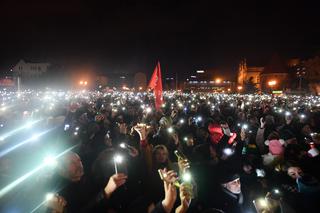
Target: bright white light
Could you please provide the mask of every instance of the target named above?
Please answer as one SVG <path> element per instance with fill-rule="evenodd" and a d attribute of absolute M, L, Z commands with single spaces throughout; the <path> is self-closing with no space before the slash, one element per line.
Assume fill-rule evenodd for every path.
<path fill-rule="evenodd" d="M 79 129 L 79 127 L 76 127 L 75 130 L 78 131 Z"/>
<path fill-rule="evenodd" d="M 258 199 L 260 200 L 258 201 L 260 205 L 261 206 L 265 208 L 269 205 L 268 204 L 267 202 L 264 198 L 260 198 L 262 199 Z"/>
<path fill-rule="evenodd" d="M 301 118 L 305 118 L 306 116 L 303 114 L 300 115 Z"/>
<path fill-rule="evenodd" d="M 180 121 L 180 124 L 182 124 L 184 123 L 184 119 L 180 119 L 179 123 Z"/>
<path fill-rule="evenodd" d="M 122 163 L 123 159 L 124 158 L 120 155 L 115 155 L 114 158 L 114 162 L 117 163 Z"/>
<path fill-rule="evenodd" d="M 244 129 L 248 129 L 248 125 L 247 124 L 243 124 L 242 128 Z"/>
<path fill-rule="evenodd" d="M 223 151 L 225 155 L 229 156 L 232 155 L 233 151 L 231 148 L 225 148 Z"/>
<path fill-rule="evenodd" d="M 257 178 L 258 177 L 265 177 L 265 171 L 262 169 L 256 169 Z"/>
<path fill-rule="evenodd" d="M 39 140 L 40 134 L 35 134 L 37 133 L 33 134 L 30 140 L 35 141 Z"/>
<path fill-rule="evenodd" d="M 184 173 L 182 177 L 183 181 L 186 182 L 190 182 L 192 178 L 191 174 L 189 173 Z"/>
<path fill-rule="evenodd" d="M 187 141 L 189 139 L 186 137 L 184 137 L 184 141 Z"/>
<path fill-rule="evenodd" d="M 125 143 L 121 143 L 120 146 L 121 148 L 125 149 L 126 148 L 126 144 Z"/>
<path fill-rule="evenodd" d="M 34 122 L 28 122 L 25 127 L 29 129 L 30 128 L 32 127 L 33 123 Z"/>
<path fill-rule="evenodd" d="M 291 112 L 287 111 L 285 113 L 286 116 L 290 116 L 291 114 Z"/>
<path fill-rule="evenodd" d="M 64 131 L 67 131 L 70 127 L 70 125 L 69 124 L 65 124 Z"/>
<path fill-rule="evenodd" d="M 0 190 L 0 198 L 1 198 L 10 191 L 14 188 L 20 184 L 25 180 L 32 176 L 37 172 L 41 170 L 45 165 L 42 162 L 42 164 L 25 174 L 12 182 Z M 72 150 L 79 145 L 75 145 L 67 149 L 55 157 L 58 158 L 68 152 Z M 4 156 L 2 155 L 0 154 L 0 156 Z"/>
<path fill-rule="evenodd" d="M 277 189 L 274 189 L 274 191 L 277 195 L 278 194 L 281 192 Z"/>
<path fill-rule="evenodd" d="M 166 130 L 170 133 L 173 133 L 173 129 L 174 128 L 170 127 Z"/>
<path fill-rule="evenodd" d="M 147 107 L 146 110 L 147 113 L 150 113 L 152 111 L 151 107 Z"/>
<path fill-rule="evenodd" d="M 78 132 L 74 132 L 74 135 L 77 136 L 78 134 Z"/>
<path fill-rule="evenodd" d="M 200 116 L 198 116 L 197 119 L 198 122 L 201 122 L 202 121 L 202 117 Z"/>
<path fill-rule="evenodd" d="M 48 156 L 44 158 L 43 163 L 48 166 L 53 167 L 54 167 L 58 164 L 57 163 L 56 159 L 52 156 Z"/>
<path fill-rule="evenodd" d="M 47 193 L 45 197 L 45 200 L 48 201 L 52 199 L 53 197 L 54 199 L 54 194 L 52 193 Z"/>

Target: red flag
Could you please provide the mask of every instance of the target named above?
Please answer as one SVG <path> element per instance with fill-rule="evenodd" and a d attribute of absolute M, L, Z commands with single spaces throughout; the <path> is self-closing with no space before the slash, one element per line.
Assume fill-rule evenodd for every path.
<path fill-rule="evenodd" d="M 154 90 L 155 102 L 155 106 L 158 111 L 163 103 L 162 88 L 162 78 L 161 74 L 160 63 L 158 62 L 156 67 L 152 75 L 151 79 L 149 83 L 149 88 Z"/>

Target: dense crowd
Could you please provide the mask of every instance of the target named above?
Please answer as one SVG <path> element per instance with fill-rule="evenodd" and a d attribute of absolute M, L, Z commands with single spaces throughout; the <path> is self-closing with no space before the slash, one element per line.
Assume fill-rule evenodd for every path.
<path fill-rule="evenodd" d="M 13 160 L 20 159 L 19 164 L 22 168 L 25 162 L 21 159 L 33 157 L 37 151 L 46 152 L 52 150 L 64 152 L 54 158 L 54 166 L 41 169 L 2 197 L 0 191 L 0 209 L 4 212 L 14 206 L 25 212 L 33 210 L 39 212 L 164 212 L 247 212 L 318 212 L 320 192 L 319 152 L 320 136 L 320 98 L 316 96 L 285 96 L 193 93 L 165 92 L 162 108 L 156 111 L 152 93 L 112 92 L 40 92 L 29 91 L 19 94 L 6 92 L 1 94 L 4 108 L 0 120 L 9 130 L 23 121 L 39 121 L 39 128 L 44 131 L 50 129 L 49 135 L 40 137 L 38 144 L 22 144 L 19 151 L 0 153 L 1 188 L 12 181 Z M 9 138 L 0 138 L 1 146 Z M 39 206 L 31 204 L 33 200 L 39 200 Z M 2 136 L 7 131 L 1 130 Z"/>

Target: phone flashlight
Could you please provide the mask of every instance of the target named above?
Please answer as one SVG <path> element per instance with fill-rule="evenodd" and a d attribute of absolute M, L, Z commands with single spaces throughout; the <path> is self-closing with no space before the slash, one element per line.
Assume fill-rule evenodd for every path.
<path fill-rule="evenodd" d="M 247 128 L 248 130 L 248 125 L 246 124 L 244 124 L 243 123 L 242 128 L 246 130 Z"/>
<path fill-rule="evenodd" d="M 232 155 L 233 154 L 233 150 L 230 148 L 225 148 L 224 150 L 223 148 L 223 153 L 228 156 Z"/>
<path fill-rule="evenodd" d="M 192 178 L 191 174 L 188 172 L 187 172 L 183 174 L 182 177 L 182 181 L 185 182 L 190 182 Z"/>
<path fill-rule="evenodd" d="M 69 124 L 65 124 L 64 129 L 64 131 L 67 131 L 70 127 L 70 125 Z"/>
<path fill-rule="evenodd" d="M 171 133 L 169 134 L 173 133 L 174 129 L 171 127 L 170 127 L 167 129 L 168 133 Z"/>
<path fill-rule="evenodd" d="M 45 197 L 45 200 L 48 201 L 54 198 L 54 193 L 47 193 Z"/>

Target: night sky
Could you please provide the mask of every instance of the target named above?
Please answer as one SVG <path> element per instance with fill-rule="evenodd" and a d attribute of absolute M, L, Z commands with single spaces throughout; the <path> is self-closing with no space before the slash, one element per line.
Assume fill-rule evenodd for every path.
<path fill-rule="evenodd" d="M 217 68 L 230 73 L 236 70 L 240 58 L 246 58 L 250 65 L 264 65 L 269 61 L 272 54 L 276 52 L 285 57 L 309 57 L 320 51 L 320 14 L 316 5 L 306 1 L 283 3 L 268 1 L 244 2 L 232 3 L 228 1 L 206 1 L 196 0 L 192 1 L 174 0 L 137 1 L 129 0 L 100 1 L 84 0 L 79 1 L 73 0 L 28 0 L 24 1 L 12 0 L 2 0 L 0 4 L 0 67 L 2 72 L 22 58 L 28 61 L 46 61 L 63 65 L 77 69 L 84 67 L 99 72 L 124 72 L 133 73 L 141 71 L 150 75 L 158 59 L 161 63 L 164 75 L 177 72 L 182 76 L 199 69 Z"/>

